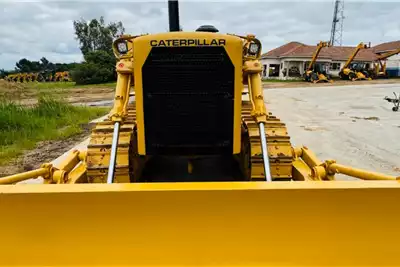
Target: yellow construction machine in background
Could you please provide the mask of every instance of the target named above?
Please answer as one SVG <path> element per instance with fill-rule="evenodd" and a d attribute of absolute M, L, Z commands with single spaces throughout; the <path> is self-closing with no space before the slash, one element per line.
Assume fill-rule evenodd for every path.
<path fill-rule="evenodd" d="M 400 53 L 400 48 L 397 49 L 377 56 L 377 59 L 378 63 L 374 64 L 374 71 L 373 73 L 374 79 L 377 78 L 388 78 L 388 75 L 386 69 L 386 62 L 385 60 L 390 57 L 399 53 Z"/>
<path fill-rule="evenodd" d="M 63 72 L 55 72 L 53 75 L 51 72 L 33 73 L 21 73 L 11 74 L 5 77 L 5 80 L 11 82 L 27 83 L 28 82 L 61 82 L 72 81 L 70 74 L 67 70 Z"/>
<path fill-rule="evenodd" d="M 329 47 L 329 43 L 321 41 L 317 46 L 316 51 L 315 51 L 311 60 L 304 74 L 304 80 L 308 82 L 318 83 L 321 82 L 333 82 L 333 80 L 326 73 L 321 67 L 320 65 L 316 64 L 316 61 L 323 47 Z"/>
<path fill-rule="evenodd" d="M 219 33 L 215 27 L 205 25 L 193 32 L 180 32 L 177 1 L 169 1 L 170 32 L 136 36 L 124 35 L 114 41 L 113 48 L 118 60 L 116 67 L 118 77 L 113 107 L 107 120 L 97 123 L 92 132 L 87 149 L 72 151 L 57 167 L 46 162 L 40 169 L 0 178 L 1 237 L 3 245 L 0 255 L 2 265 L 28 266 L 231 266 L 399 266 L 398 248 L 400 215 L 400 186 L 398 177 L 361 170 L 339 164 L 332 160 L 321 162 L 309 148 L 292 146 L 286 126 L 281 120 L 269 112 L 265 106 L 261 78 L 261 42 L 253 35 L 242 36 Z M 353 181 L 336 181 L 336 173 L 358 178 Z M 18 182 L 40 177 L 44 184 L 22 184 Z"/>
<path fill-rule="evenodd" d="M 372 80 L 368 72 L 368 70 L 366 70 L 364 66 L 366 64 L 358 63 L 352 64 L 352 62 L 360 50 L 368 48 L 368 46 L 361 42 L 356 48 L 355 50 L 350 56 L 342 68 L 339 73 L 339 77 L 342 79 L 354 81 L 359 80 Z"/>

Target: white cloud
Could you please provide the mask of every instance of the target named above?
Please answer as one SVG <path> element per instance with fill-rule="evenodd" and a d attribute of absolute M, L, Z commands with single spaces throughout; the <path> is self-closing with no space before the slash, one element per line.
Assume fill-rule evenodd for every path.
<path fill-rule="evenodd" d="M 61 1 L 0 1 L 0 37 L 0 68 L 12 69 L 18 60 L 25 57 L 31 60 L 38 60 L 43 56 L 54 62 L 69 62 L 82 60 L 78 43 L 74 36 L 73 21 L 82 18 L 89 20 L 93 18 L 105 17 L 106 22 L 122 20 L 127 33 L 134 34 L 164 32 L 168 30 L 168 19 L 167 0 L 141 1 L 128 0 L 112 1 L 79 0 Z M 202 24 L 213 24 L 223 33 L 235 33 L 240 34 L 253 33 L 262 41 L 264 52 L 290 41 L 298 41 L 313 45 L 321 40 L 329 40 L 333 11 L 333 0 L 316 0 L 312 1 L 294 0 L 276 1 L 270 0 L 220 0 L 216 1 L 208 0 L 180 0 L 181 24 L 184 30 L 192 31 Z M 373 46 L 382 42 L 398 40 L 400 35 L 400 23 L 397 19 L 400 15 L 400 1 L 346 0 L 343 40 L 343 45 L 356 45 L 360 42 L 371 42 Z"/>

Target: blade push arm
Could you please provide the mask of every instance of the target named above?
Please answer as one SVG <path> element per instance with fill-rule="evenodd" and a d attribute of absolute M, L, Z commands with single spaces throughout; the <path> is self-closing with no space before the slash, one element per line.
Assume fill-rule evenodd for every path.
<path fill-rule="evenodd" d="M 336 163 L 336 160 L 327 160 L 324 162 L 320 161 L 312 151 L 307 148 L 308 147 L 302 146 L 304 147 L 293 148 L 293 154 L 295 158 L 293 165 L 294 168 L 293 175 L 294 180 L 301 181 L 328 181 L 335 180 L 335 174 L 342 174 L 350 177 L 357 178 L 363 180 L 381 180 L 400 181 L 400 177 L 397 177 L 355 168 Z"/>
<path fill-rule="evenodd" d="M 85 161 L 86 155 L 86 151 L 72 150 L 68 155 L 59 165 L 58 167 L 54 167 L 52 163 L 45 163 L 38 169 L 5 177 L 0 178 L 0 185 L 14 184 L 28 180 L 32 179 L 43 178 L 43 183 L 48 184 L 66 184 L 83 183 L 87 182 L 86 173 L 86 165 Z"/>

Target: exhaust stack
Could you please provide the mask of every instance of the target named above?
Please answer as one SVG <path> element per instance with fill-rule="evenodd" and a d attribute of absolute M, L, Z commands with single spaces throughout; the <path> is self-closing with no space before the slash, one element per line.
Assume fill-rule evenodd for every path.
<path fill-rule="evenodd" d="M 179 14 L 179 10 L 178 1 L 176 0 L 169 0 L 168 3 L 169 18 L 169 22 L 170 32 L 179 31 L 180 31 Z"/>

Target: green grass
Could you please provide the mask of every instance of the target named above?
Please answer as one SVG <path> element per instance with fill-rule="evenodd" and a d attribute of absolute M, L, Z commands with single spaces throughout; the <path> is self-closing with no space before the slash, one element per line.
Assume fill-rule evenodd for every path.
<path fill-rule="evenodd" d="M 26 83 L 27 87 L 30 89 L 42 90 L 55 89 L 63 89 L 78 88 L 103 87 L 107 88 L 110 87 L 114 87 L 116 86 L 116 82 L 105 83 L 101 84 L 80 85 L 76 85 L 75 82 L 32 82 L 30 83 Z"/>
<path fill-rule="evenodd" d="M 0 100 L 0 164 L 5 163 L 11 159 L 23 153 L 24 150 L 28 150 L 34 148 L 37 142 L 45 140 L 60 140 L 82 132 L 81 125 L 86 124 L 91 120 L 107 113 L 109 109 L 77 106 L 73 106 L 58 100 L 43 97 L 39 99 L 38 104 L 33 107 L 23 107 L 7 100 Z"/>

